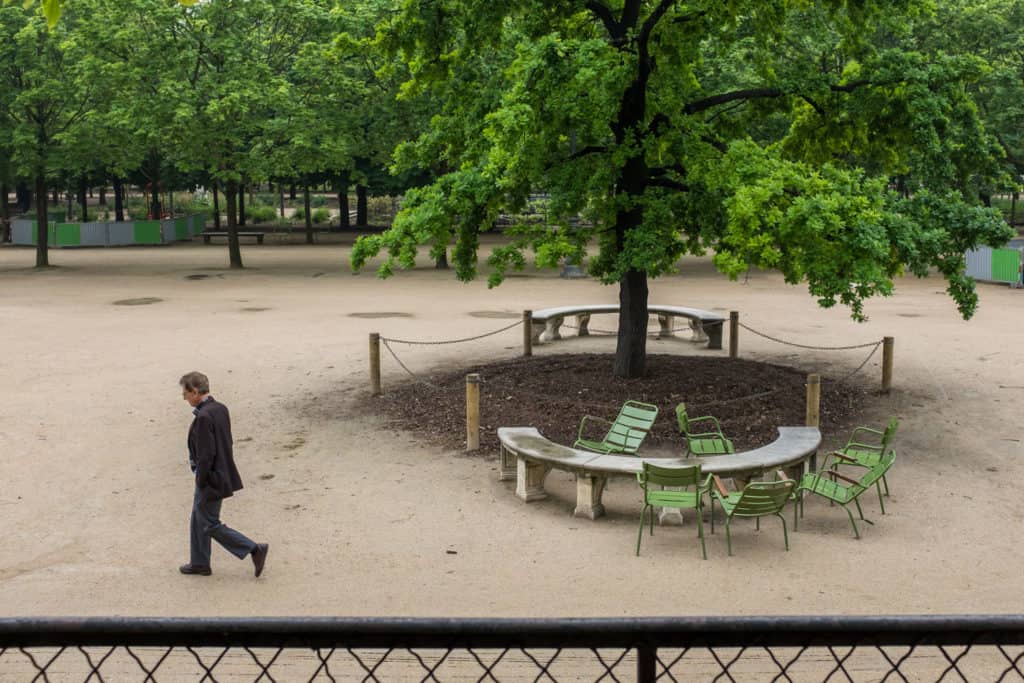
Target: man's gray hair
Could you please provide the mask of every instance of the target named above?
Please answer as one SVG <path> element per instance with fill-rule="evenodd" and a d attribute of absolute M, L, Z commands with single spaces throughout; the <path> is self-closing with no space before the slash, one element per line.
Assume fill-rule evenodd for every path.
<path fill-rule="evenodd" d="M 195 391 L 201 394 L 207 394 L 210 390 L 209 379 L 205 374 L 195 371 L 183 375 L 179 381 L 180 385 L 185 389 Z"/>

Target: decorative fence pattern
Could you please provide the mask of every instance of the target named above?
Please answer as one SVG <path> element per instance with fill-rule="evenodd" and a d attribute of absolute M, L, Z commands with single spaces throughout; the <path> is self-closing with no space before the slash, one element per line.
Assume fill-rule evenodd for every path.
<path fill-rule="evenodd" d="M 146 619 L 98 618 L 70 619 L 0 619 L 0 680 L 41 681 L 281 680 L 366 681 L 684 681 L 1024 681 L 1024 615 L 986 616 L 797 617 L 583 619 L 411 619 L 346 618 Z"/>

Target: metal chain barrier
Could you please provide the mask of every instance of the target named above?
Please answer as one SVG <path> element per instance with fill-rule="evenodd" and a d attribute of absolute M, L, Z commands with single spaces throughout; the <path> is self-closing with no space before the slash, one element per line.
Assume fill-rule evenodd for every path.
<path fill-rule="evenodd" d="M 849 350 L 863 348 L 880 345 L 883 341 L 871 342 L 857 345 L 832 347 L 826 346 L 821 346 L 805 345 L 791 342 L 768 335 L 753 329 L 741 322 L 737 322 L 739 326 L 759 336 L 782 344 L 806 349 L 831 351 L 840 350 Z"/>
<path fill-rule="evenodd" d="M 385 341 L 413 345 L 441 345 L 458 343 L 478 340 L 501 333 L 522 324 L 522 320 L 517 320 L 516 322 L 497 330 L 479 335 L 460 339 L 435 341 L 423 341 L 405 340 L 381 337 L 381 342 Z"/>
<path fill-rule="evenodd" d="M 442 345 L 474 341 L 502 333 L 523 324 L 523 320 L 517 320 L 516 322 L 496 330 L 471 337 L 451 340 L 427 341 L 406 340 L 380 337 L 380 341 L 401 368 L 417 382 L 434 390 L 439 390 L 440 387 L 421 378 L 408 367 L 398 356 L 392 347 L 391 343 L 413 345 Z"/>

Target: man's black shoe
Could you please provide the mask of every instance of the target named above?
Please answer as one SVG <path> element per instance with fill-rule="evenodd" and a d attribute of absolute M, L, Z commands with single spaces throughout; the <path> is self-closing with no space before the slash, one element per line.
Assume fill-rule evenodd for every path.
<path fill-rule="evenodd" d="M 257 544 L 255 549 L 251 553 L 255 571 L 255 577 L 260 577 L 263 571 L 269 547 L 268 544 L 263 543 L 261 544 Z"/>
<path fill-rule="evenodd" d="M 212 570 L 209 566 L 205 566 L 186 564 L 179 567 L 179 571 L 183 574 L 190 575 L 195 575 L 208 576 L 212 574 Z"/>

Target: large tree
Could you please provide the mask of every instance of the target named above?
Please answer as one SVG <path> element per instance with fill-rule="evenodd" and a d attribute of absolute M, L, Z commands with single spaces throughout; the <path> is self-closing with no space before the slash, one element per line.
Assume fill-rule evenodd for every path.
<path fill-rule="evenodd" d="M 913 24 L 927 9 L 926 2 L 856 2 L 624 0 L 408 0 L 381 25 L 379 45 L 404 59 L 411 75 L 404 91 L 408 97 L 430 89 L 445 103 L 414 145 L 400 149 L 399 161 L 409 164 L 440 164 L 445 171 L 432 185 L 409 193 L 394 227 L 383 235 L 362 237 L 352 255 L 356 269 L 382 249 L 388 253 L 379 273 L 414 262 L 417 244 L 434 243 L 454 227 L 456 274 L 462 280 L 476 276 L 478 237 L 501 211 L 517 211 L 534 190 L 550 193 L 550 225 L 520 227 L 509 246 L 493 252 L 490 285 L 525 265 L 524 250 L 535 249 L 539 264 L 553 266 L 595 239 L 600 249 L 588 268 L 605 283 L 619 285 L 620 312 L 615 374 L 633 378 L 645 372 L 648 279 L 672 271 L 681 255 L 714 250 L 716 267 L 734 278 L 752 266 L 779 269 L 789 282 L 804 282 L 824 307 L 842 303 L 860 320 L 865 298 L 891 292 L 894 278 L 908 269 L 920 276 L 938 267 L 963 316 L 969 318 L 977 304 L 972 282 L 963 275 L 963 251 L 980 242 L 1004 242 L 1008 231 L 995 213 L 976 205 L 977 188 L 998 171 L 994 141 L 981 125 L 964 85 L 979 75 L 976 61 L 933 51 L 926 54 L 914 39 Z"/>

